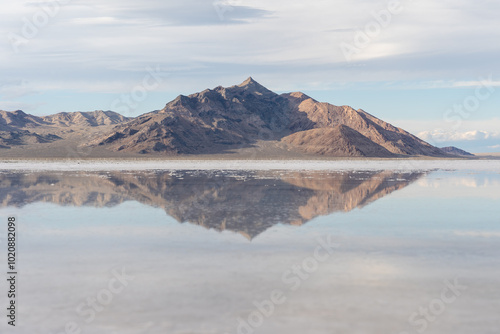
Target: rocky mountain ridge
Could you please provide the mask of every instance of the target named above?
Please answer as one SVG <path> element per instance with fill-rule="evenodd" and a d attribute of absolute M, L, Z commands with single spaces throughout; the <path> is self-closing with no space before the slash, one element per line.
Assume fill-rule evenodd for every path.
<path fill-rule="evenodd" d="M 7 149 L 18 146 L 33 146 L 33 144 L 45 144 L 66 139 L 68 133 L 79 132 L 86 132 L 90 128 L 113 125 L 127 121 L 129 118 L 115 112 L 98 110 L 90 112 L 63 112 L 46 116 L 37 116 L 31 115 L 19 110 L 11 112 L 0 110 L 0 148 Z M 45 145 L 38 148 L 43 150 L 46 146 Z"/>
<path fill-rule="evenodd" d="M 443 157 L 452 156 L 400 128 L 394 126 L 360 109 L 356 110 L 348 106 L 340 106 L 319 102 L 300 92 L 276 94 L 260 84 L 250 77 L 240 84 L 229 87 L 220 86 L 186 96 L 180 95 L 162 109 L 131 118 L 109 111 L 62 113 L 41 117 L 29 115 L 21 111 L 9 112 L 0 111 L 0 144 L 4 148 L 19 146 L 31 147 L 35 144 L 40 145 L 36 150 L 43 151 L 50 147 L 74 146 L 73 150 L 84 148 L 89 152 L 98 151 L 104 156 L 108 154 L 133 156 L 148 155 L 232 154 L 247 150 L 268 150 L 270 156 L 277 157 L 288 155 L 345 157 L 389 157 L 422 156 Z"/>
<path fill-rule="evenodd" d="M 442 151 L 401 129 L 393 126 L 361 110 L 356 110 L 347 106 L 338 107 L 327 103 L 321 103 L 300 92 L 279 95 L 269 90 L 251 78 L 247 78 L 242 84 L 225 88 L 220 86 L 187 96 L 179 96 L 159 111 L 145 114 L 131 121 L 115 126 L 111 132 L 92 141 L 90 145 L 107 147 L 111 150 L 142 153 L 187 154 L 227 152 L 234 149 L 256 145 L 260 141 L 274 142 L 283 149 L 314 154 L 333 156 L 380 156 L 385 157 L 407 155 L 446 156 Z M 332 129 L 339 125 L 343 126 L 341 135 L 345 141 L 334 140 Z M 314 141 L 309 143 L 307 133 L 298 133 L 314 130 Z M 363 150 L 355 147 L 362 142 Z M 296 145 L 298 136 L 300 145 Z"/>

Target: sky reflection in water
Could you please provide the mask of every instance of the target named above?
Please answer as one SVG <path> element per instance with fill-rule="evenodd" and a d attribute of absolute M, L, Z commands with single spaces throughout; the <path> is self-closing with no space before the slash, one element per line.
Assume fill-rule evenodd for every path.
<path fill-rule="evenodd" d="M 425 317 L 418 315 L 411 324 L 408 318 L 440 297 L 448 279 L 468 287 L 438 315 L 426 320 L 426 333 L 495 333 L 500 326 L 497 316 L 499 301 L 500 174 L 444 171 L 403 173 L 390 171 L 372 172 L 225 172 L 178 171 L 174 172 L 112 172 L 80 173 L 74 172 L 0 173 L 1 216 L 16 215 L 20 223 L 19 231 L 20 311 L 18 333 L 64 333 L 65 324 L 74 323 L 85 333 L 238 333 L 239 318 L 247 322 L 259 303 L 269 299 L 273 290 L 279 290 L 285 300 L 256 328 L 248 327 L 256 333 L 415 333 L 423 327 Z M 112 270 L 123 270 L 135 278 L 106 305 L 100 305 L 91 322 L 86 298 L 98 296 L 114 276 Z M 325 238 L 332 238 L 339 247 L 302 278 L 289 270 L 295 265 L 302 266 Z"/>

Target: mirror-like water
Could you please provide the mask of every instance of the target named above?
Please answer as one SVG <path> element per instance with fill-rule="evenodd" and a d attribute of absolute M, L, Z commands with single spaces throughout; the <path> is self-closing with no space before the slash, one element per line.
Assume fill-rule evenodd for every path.
<path fill-rule="evenodd" d="M 387 333 L 498 333 L 500 300 L 500 174 L 493 172 L 453 171 L 415 172 L 389 171 L 358 171 L 328 172 L 266 171 L 66 172 L 0 172 L 0 216 L 5 222 L 10 214 L 18 218 L 19 315 L 16 333 L 121 333 Z M 2 293 L 8 289 L 5 280 L 0 285 Z M 0 245 L 6 246 L 5 228 Z M 5 269 L 7 260 L 3 256 L 0 265 Z M 0 329 L 7 328 L 4 320 Z"/>

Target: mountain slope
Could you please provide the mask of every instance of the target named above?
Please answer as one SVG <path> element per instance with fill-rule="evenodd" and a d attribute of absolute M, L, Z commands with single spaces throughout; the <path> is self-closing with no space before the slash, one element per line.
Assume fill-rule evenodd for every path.
<path fill-rule="evenodd" d="M 39 134 L 32 131 L 35 128 L 46 124 L 44 120 L 40 117 L 27 114 L 20 110 L 18 110 L 11 112 L 0 110 L 0 149 L 9 149 L 14 146 L 35 144 L 38 143 L 48 143 L 60 139 L 57 135 L 51 134 Z"/>
<path fill-rule="evenodd" d="M 48 143 L 57 140 L 62 139 L 58 136 L 53 134 L 39 134 L 24 130 L 19 130 L 17 131 L 0 131 L 0 148 L 10 148 L 13 146 L 23 145 L 27 145 L 39 143 Z"/>
<path fill-rule="evenodd" d="M 404 155 L 412 155 L 443 156 L 443 152 L 413 135 L 400 128 L 396 127 L 373 116 L 362 110 L 355 110 L 348 106 L 336 106 L 326 103 L 318 102 L 304 94 L 297 92 L 298 93 L 282 94 L 289 102 L 290 107 L 297 113 L 304 113 L 303 118 L 313 122 L 315 128 L 330 128 L 341 123 L 355 130 L 392 153 Z"/>
<path fill-rule="evenodd" d="M 468 152 L 453 146 L 448 146 L 450 147 L 444 147 L 440 148 L 441 150 L 447 154 L 449 154 L 459 156 L 471 157 L 476 156 L 473 154 Z"/>
<path fill-rule="evenodd" d="M 8 155 L 17 149 L 23 151 L 19 155 L 36 156 L 51 155 L 55 152 L 66 157 L 68 152 L 78 151 L 78 146 L 89 141 L 88 136 L 99 136 L 108 131 L 108 127 L 128 120 L 130 119 L 117 113 L 109 111 L 75 112 L 68 113 L 64 112 L 47 116 L 40 117 L 27 114 L 20 110 L 10 112 L 0 110 L 0 149 L 10 149 Z"/>
<path fill-rule="evenodd" d="M 227 88 L 220 87 L 187 96 L 179 96 L 165 106 L 162 110 L 145 114 L 125 123 L 116 126 L 113 131 L 95 140 L 90 144 L 97 145 L 104 145 L 112 150 L 145 153 L 161 152 L 165 154 L 181 154 L 214 153 L 222 152 L 230 147 L 244 147 L 250 145 L 261 137 L 276 139 L 275 136 L 287 129 L 281 125 L 288 120 L 285 112 L 287 103 L 285 99 L 267 89 L 254 81 L 250 79 L 241 84 Z"/>
<path fill-rule="evenodd" d="M 332 128 L 320 128 L 297 132 L 282 139 L 281 141 L 289 145 L 294 149 L 306 153 L 340 157 L 346 156 L 363 157 L 394 157 L 395 155 L 383 147 L 375 143 L 358 132 L 342 124 L 337 125 Z"/>
<path fill-rule="evenodd" d="M 45 124 L 44 120 L 40 117 L 39 117 L 24 113 L 22 110 L 18 110 L 11 112 L 0 110 L 0 131 L 14 131 L 27 128 L 33 128 Z"/>

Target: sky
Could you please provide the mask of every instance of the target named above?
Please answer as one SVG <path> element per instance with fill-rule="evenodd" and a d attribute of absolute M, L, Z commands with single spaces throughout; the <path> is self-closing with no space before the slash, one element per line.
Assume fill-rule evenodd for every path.
<path fill-rule="evenodd" d="M 456 146 L 474 152 L 500 152 L 500 30 L 498 26 L 500 2 L 493 0 L 389 0 L 312 0 L 308 1 L 282 0 L 186 0 L 182 1 L 138 0 L 73 0 L 3 2 L 0 17 L 0 110 L 20 110 L 37 115 L 45 115 L 65 111 L 113 110 L 131 117 L 160 108 L 180 94 L 187 95 L 209 88 L 239 84 L 250 76 L 276 93 L 301 91 L 319 101 L 352 106 L 405 129 L 436 146 Z"/>

